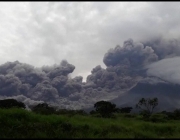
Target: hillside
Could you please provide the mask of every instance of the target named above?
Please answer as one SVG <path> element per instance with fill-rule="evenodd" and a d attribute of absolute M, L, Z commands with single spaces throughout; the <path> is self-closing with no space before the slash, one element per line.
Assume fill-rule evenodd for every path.
<path fill-rule="evenodd" d="M 136 85 L 128 91 L 124 93 L 118 97 L 110 101 L 116 104 L 118 105 L 116 106 L 131 106 L 135 107 L 135 104 L 142 98 L 152 98 L 157 97 L 159 100 L 159 104 L 157 110 L 170 110 L 178 108 L 180 108 L 180 104 L 179 99 L 180 101 L 180 96 L 179 92 L 180 90 L 180 86 L 179 84 L 175 84 L 168 82 L 167 82 L 156 77 L 150 77 L 146 78 L 137 83 L 137 85 Z"/>

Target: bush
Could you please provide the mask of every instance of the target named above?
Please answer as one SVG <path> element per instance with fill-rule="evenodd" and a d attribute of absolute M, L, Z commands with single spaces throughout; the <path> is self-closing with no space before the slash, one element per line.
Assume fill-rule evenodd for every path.
<path fill-rule="evenodd" d="M 172 112 L 169 112 L 163 111 L 160 113 L 167 115 L 168 117 L 168 119 L 175 120 L 180 120 L 180 109 L 176 109 Z"/>
<path fill-rule="evenodd" d="M 142 120 L 143 118 L 143 116 L 141 115 L 136 115 L 135 119 L 136 118 L 138 120 Z"/>
<path fill-rule="evenodd" d="M 36 113 L 41 114 L 48 115 L 57 113 L 56 112 L 56 111 L 53 107 L 49 107 L 47 103 L 41 103 L 43 104 L 39 104 L 33 107 L 32 108 L 31 110 Z"/>
<path fill-rule="evenodd" d="M 69 132 L 72 128 L 72 124 L 71 124 L 68 122 L 63 122 L 61 125 L 62 131 L 67 132 Z"/>
<path fill-rule="evenodd" d="M 102 117 L 106 118 L 110 118 L 112 115 L 112 113 L 116 112 L 116 105 L 110 102 L 106 101 L 99 101 L 94 104 L 94 109 L 95 107 L 96 112 L 100 113 Z"/>
<path fill-rule="evenodd" d="M 100 113 L 95 113 L 97 114 L 92 114 L 93 117 L 96 117 L 101 118 L 102 117 Z"/>
<path fill-rule="evenodd" d="M 162 111 L 161 114 L 167 115 L 168 119 L 175 119 L 175 116 L 173 112 L 170 112 Z"/>
<path fill-rule="evenodd" d="M 162 114 L 158 113 L 160 114 L 152 114 L 149 119 L 151 122 L 166 122 L 168 120 L 168 116 L 166 114 Z"/>
<path fill-rule="evenodd" d="M 135 118 L 137 116 L 134 114 L 126 114 L 128 113 L 124 114 L 124 117 L 129 118 Z"/>
<path fill-rule="evenodd" d="M 77 114 L 80 115 L 87 115 L 87 113 L 83 110 L 71 110 L 63 109 L 59 109 L 60 110 L 56 111 L 56 114 L 60 115 L 64 114 L 72 116 Z"/>
<path fill-rule="evenodd" d="M 119 111 L 117 112 L 122 113 L 130 113 L 133 108 L 131 107 L 124 107 L 117 110 Z"/>
<path fill-rule="evenodd" d="M 91 115 L 96 114 L 98 113 L 94 110 L 90 111 L 90 113 Z"/>
<path fill-rule="evenodd" d="M 75 110 L 76 114 L 83 115 L 87 115 L 87 113 L 83 110 Z"/>
<path fill-rule="evenodd" d="M 180 109 L 176 109 L 175 111 L 174 109 L 173 115 L 175 120 L 180 120 Z"/>
<path fill-rule="evenodd" d="M 151 115 L 149 112 L 150 111 L 144 110 L 140 112 L 140 116 L 141 114 L 143 116 L 143 120 L 148 120 Z"/>
<path fill-rule="evenodd" d="M 25 108 L 25 104 L 21 102 L 16 101 L 18 100 L 12 99 L 7 99 L 3 100 L 0 100 L 0 108 L 10 108 L 14 107 L 21 108 Z"/>

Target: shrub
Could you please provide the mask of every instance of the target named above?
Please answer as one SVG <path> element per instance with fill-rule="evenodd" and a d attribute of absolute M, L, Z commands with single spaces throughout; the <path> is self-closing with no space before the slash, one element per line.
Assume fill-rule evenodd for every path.
<path fill-rule="evenodd" d="M 150 111 L 144 110 L 140 112 L 140 116 L 141 114 L 143 116 L 143 120 L 148 120 L 148 118 L 152 115 L 148 112 Z"/>
<path fill-rule="evenodd" d="M 83 110 L 72 110 L 62 109 L 58 109 L 60 110 L 56 111 L 56 115 L 57 113 L 59 115 L 64 114 L 72 116 L 77 114 L 82 115 L 87 115 L 87 113 Z"/>
<path fill-rule="evenodd" d="M 175 109 L 173 113 L 174 118 L 175 120 L 179 120 L 180 118 L 180 109 Z"/>
<path fill-rule="evenodd" d="M 124 117 L 129 118 L 135 118 L 137 116 L 133 114 L 126 114 L 128 113 L 124 114 Z"/>
<path fill-rule="evenodd" d="M 94 110 L 90 111 L 90 113 L 91 115 L 96 114 L 98 113 Z"/>
<path fill-rule="evenodd" d="M 161 114 L 159 113 L 157 114 L 152 114 L 149 119 L 151 122 L 166 122 L 168 118 L 169 117 L 165 114 Z"/>
<path fill-rule="evenodd" d="M 99 101 L 94 104 L 94 109 L 95 107 L 96 112 L 100 113 L 102 117 L 107 118 L 111 117 L 112 115 L 112 113 L 116 112 L 116 105 L 110 102 L 106 101 Z"/>
<path fill-rule="evenodd" d="M 55 114 L 56 110 L 52 107 L 49 107 L 47 103 L 41 103 L 43 104 L 39 104 L 33 107 L 32 108 L 31 110 L 36 113 L 47 115 L 51 114 Z"/>
<path fill-rule="evenodd" d="M 118 112 L 123 113 L 130 113 L 133 108 L 131 107 L 122 107 L 124 108 L 120 108 Z"/>
<path fill-rule="evenodd" d="M 96 117 L 101 118 L 102 117 L 100 113 L 95 113 L 97 114 L 92 114 L 93 117 Z"/>
<path fill-rule="evenodd" d="M 21 108 L 25 108 L 25 104 L 21 102 L 16 101 L 18 100 L 12 99 L 7 99 L 3 100 L 0 100 L 0 108 L 10 108 L 14 107 Z"/>

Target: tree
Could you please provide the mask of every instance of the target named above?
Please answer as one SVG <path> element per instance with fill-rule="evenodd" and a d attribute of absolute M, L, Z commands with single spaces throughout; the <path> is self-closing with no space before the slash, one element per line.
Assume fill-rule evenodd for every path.
<path fill-rule="evenodd" d="M 39 104 L 33 107 L 32 108 L 31 110 L 36 113 L 48 115 L 50 114 L 54 114 L 56 112 L 55 108 L 51 107 L 48 107 L 50 106 L 46 103 L 42 103 L 40 104 Z"/>
<path fill-rule="evenodd" d="M 154 99 L 146 98 L 148 99 L 143 98 L 139 100 L 138 104 L 136 104 L 136 108 L 142 109 L 141 110 L 142 112 L 147 115 L 147 114 L 150 115 L 152 114 L 154 109 L 158 104 L 158 98 L 152 98 Z"/>
<path fill-rule="evenodd" d="M 119 109 L 120 113 L 130 113 L 132 109 L 132 107 L 124 107 Z"/>
<path fill-rule="evenodd" d="M 94 104 L 94 109 L 95 107 L 96 112 L 100 113 L 102 117 L 111 117 L 113 112 L 117 111 L 116 110 L 116 105 L 111 103 L 112 102 L 104 101 L 100 101 Z"/>
<path fill-rule="evenodd" d="M 94 110 L 91 110 L 90 113 L 92 115 L 98 113 Z"/>
<path fill-rule="evenodd" d="M 16 101 L 18 100 L 12 99 L 3 99 L 5 100 L 0 100 L 0 108 L 10 108 L 14 107 L 23 108 L 25 109 L 25 104 L 21 102 Z"/>
<path fill-rule="evenodd" d="M 173 112 L 174 119 L 176 120 L 180 119 L 180 109 L 175 109 Z"/>

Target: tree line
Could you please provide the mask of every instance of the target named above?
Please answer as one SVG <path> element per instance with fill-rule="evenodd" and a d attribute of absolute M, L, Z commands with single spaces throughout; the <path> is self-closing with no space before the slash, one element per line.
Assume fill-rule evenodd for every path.
<path fill-rule="evenodd" d="M 137 109 L 139 109 L 139 115 L 143 116 L 143 119 L 147 120 L 150 119 L 154 121 L 156 121 L 159 116 L 159 118 L 163 118 L 176 119 L 174 120 L 180 119 L 180 109 L 176 109 L 172 112 L 163 111 L 158 114 L 152 114 L 154 113 L 154 109 L 158 106 L 158 98 L 141 98 L 138 102 L 135 107 Z M 105 118 L 110 118 L 114 116 L 114 114 L 122 113 L 126 114 L 130 114 L 130 113 L 133 108 L 134 107 L 122 107 L 120 108 L 116 107 L 116 104 L 114 104 L 108 101 L 99 101 L 94 104 L 94 110 L 90 111 L 89 115 Z M 37 113 L 46 115 L 53 114 L 61 115 L 62 114 L 74 115 L 78 114 L 83 115 L 88 115 L 88 113 L 83 110 L 74 110 L 62 109 L 58 109 L 58 110 L 53 107 L 50 106 L 46 103 L 42 103 L 31 107 L 31 111 Z M 24 109 L 26 108 L 25 104 L 14 99 L 3 99 L 5 100 L 0 100 L 0 108 L 6 108 L 6 109 L 14 107 L 18 108 L 22 108 Z"/>

